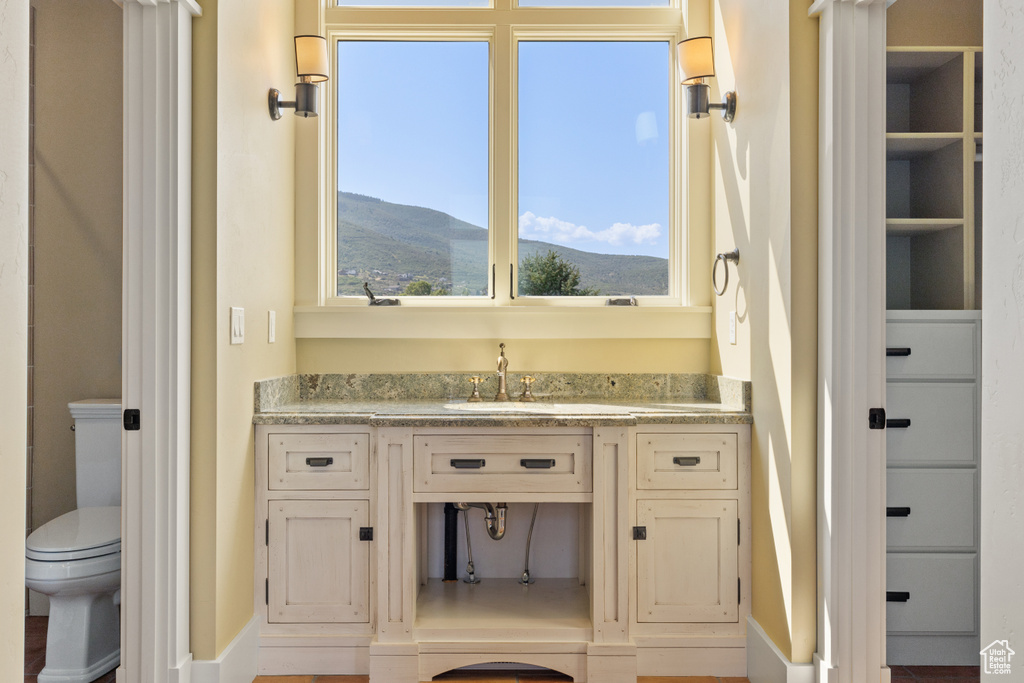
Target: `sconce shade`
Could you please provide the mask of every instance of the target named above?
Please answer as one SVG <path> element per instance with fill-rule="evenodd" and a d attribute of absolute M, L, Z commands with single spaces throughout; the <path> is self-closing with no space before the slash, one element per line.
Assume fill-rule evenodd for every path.
<path fill-rule="evenodd" d="M 703 36 L 688 39 L 680 42 L 677 47 L 678 51 L 679 74 L 681 83 L 688 85 L 702 82 L 702 79 L 715 76 L 712 40 L 711 36 Z"/>
<path fill-rule="evenodd" d="M 311 83 L 322 82 L 328 80 L 328 68 L 329 62 L 328 57 L 327 42 L 325 38 L 317 35 L 297 35 L 295 39 L 296 71 L 297 75 L 301 81 Z"/>

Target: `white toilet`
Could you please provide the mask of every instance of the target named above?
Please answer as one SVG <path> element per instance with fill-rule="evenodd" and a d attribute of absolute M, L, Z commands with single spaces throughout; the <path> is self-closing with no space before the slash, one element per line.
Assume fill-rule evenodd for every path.
<path fill-rule="evenodd" d="M 69 403 L 69 407 L 74 420 L 77 500 L 78 508 L 47 523 L 33 532 L 26 540 L 26 586 L 49 597 L 49 616 L 45 667 L 38 676 L 38 683 L 87 683 L 116 667 L 120 659 L 119 613 L 118 609 L 121 572 L 120 525 L 121 481 L 121 408 L 119 399 L 92 399 Z"/>

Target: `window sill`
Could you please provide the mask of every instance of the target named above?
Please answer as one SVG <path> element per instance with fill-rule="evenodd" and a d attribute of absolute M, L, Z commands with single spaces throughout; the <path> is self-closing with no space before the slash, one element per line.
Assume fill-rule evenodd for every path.
<path fill-rule="evenodd" d="M 345 307 L 295 307 L 294 312 L 295 338 L 503 339 L 646 339 L 673 338 L 710 339 L 712 307 L 589 307 L 585 308 L 472 306 L 468 307 Z"/>

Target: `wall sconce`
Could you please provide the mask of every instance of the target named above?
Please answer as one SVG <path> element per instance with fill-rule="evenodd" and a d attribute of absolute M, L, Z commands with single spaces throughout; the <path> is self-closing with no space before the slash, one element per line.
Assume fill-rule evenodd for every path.
<path fill-rule="evenodd" d="M 325 38 L 315 35 L 300 35 L 295 37 L 296 72 L 299 81 L 296 85 L 296 99 L 292 101 L 281 101 L 280 92 L 275 88 L 270 88 L 268 99 L 270 115 L 273 120 L 279 120 L 282 115 L 281 108 L 294 108 L 296 115 L 306 118 L 318 116 L 318 83 L 328 80 L 328 63 L 327 42 Z"/>
<path fill-rule="evenodd" d="M 681 41 L 678 45 L 679 70 L 681 83 L 686 87 L 686 99 L 688 116 L 692 118 L 702 118 L 709 115 L 710 109 L 722 109 L 722 117 L 727 122 L 734 121 L 737 97 L 734 91 L 727 92 L 721 104 L 711 103 L 709 93 L 710 89 L 703 79 L 715 76 L 712 41 L 711 36 L 701 36 Z"/>

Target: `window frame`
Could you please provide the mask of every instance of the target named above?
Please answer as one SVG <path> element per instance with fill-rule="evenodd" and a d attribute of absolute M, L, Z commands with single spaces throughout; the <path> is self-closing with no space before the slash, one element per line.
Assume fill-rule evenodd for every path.
<path fill-rule="evenodd" d="M 710 305 L 693 305 L 706 297 L 707 286 L 696 285 L 706 269 L 692 251 L 711 242 L 711 227 L 694 238 L 690 227 L 695 216 L 703 226 L 710 217 L 710 201 L 695 213 L 689 203 L 693 162 L 688 151 L 692 142 L 711 142 L 706 127 L 692 134 L 682 113 L 682 88 L 678 85 L 675 44 L 686 36 L 684 12 L 677 0 L 668 7 L 518 7 L 515 0 L 492 0 L 491 7 L 327 7 L 320 10 L 321 27 L 328 40 L 332 74 L 337 72 L 336 40 L 488 41 L 490 65 L 488 116 L 489 217 L 488 266 L 496 274 L 489 286 L 491 296 L 402 297 L 400 307 L 368 307 L 364 297 L 336 296 L 337 228 L 336 188 L 337 160 L 334 80 L 324 83 L 317 129 L 317 287 L 316 297 L 302 296 L 299 269 L 311 261 L 297 255 L 296 336 L 356 337 L 493 335 L 509 327 L 521 337 L 710 337 Z M 517 294 L 518 250 L 517 212 L 518 192 L 518 44 L 534 40 L 569 41 L 663 41 L 669 44 L 669 216 L 669 295 L 637 296 L 638 307 L 606 307 L 606 297 L 522 297 Z M 445 323 L 405 332 L 390 323 L 394 320 L 419 321 L 432 311 Z M 552 314 L 532 317 L 558 328 L 541 333 L 512 322 L 545 310 Z M 629 333 L 609 329 L 609 317 L 613 310 L 632 312 Z M 330 314 L 358 312 L 369 329 L 354 330 Z M 302 150 L 304 135 L 298 131 L 297 165 L 310 153 Z M 474 311 L 490 322 L 482 326 L 467 322 Z M 710 161 L 710 145 L 706 154 L 698 154 L 696 169 Z M 297 168 L 297 184 L 304 174 Z M 297 250 L 306 241 L 297 238 Z M 390 322 L 377 324 L 386 315 Z"/>

